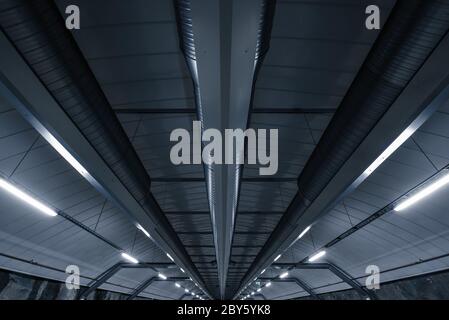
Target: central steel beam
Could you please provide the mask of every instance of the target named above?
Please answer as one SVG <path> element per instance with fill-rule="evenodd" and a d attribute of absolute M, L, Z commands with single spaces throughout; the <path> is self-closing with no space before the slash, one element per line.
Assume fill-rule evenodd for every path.
<path fill-rule="evenodd" d="M 176 0 L 178 23 L 181 41 L 181 46 L 194 82 L 197 111 L 202 130 L 213 129 L 219 130 L 223 135 L 225 129 L 246 129 L 249 121 L 254 85 L 258 68 L 264 55 L 267 50 L 272 17 L 273 1 L 267 0 Z M 209 161 L 204 166 L 217 263 L 220 297 L 224 300 L 226 293 L 226 282 L 231 250 L 236 212 L 240 189 L 242 166 L 234 159 L 244 159 L 243 150 L 233 150 L 234 158 L 233 164 L 219 164 Z"/>

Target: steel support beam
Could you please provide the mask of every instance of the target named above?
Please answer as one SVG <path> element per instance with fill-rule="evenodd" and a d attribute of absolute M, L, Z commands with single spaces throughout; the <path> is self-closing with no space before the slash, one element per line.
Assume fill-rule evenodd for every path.
<path fill-rule="evenodd" d="M 377 300 L 378 298 L 374 291 L 362 286 L 342 269 L 334 264 L 330 263 L 301 263 L 303 262 L 295 264 L 281 263 L 277 263 L 272 265 L 273 267 L 277 267 L 289 269 L 298 269 L 321 270 L 328 270 L 338 277 L 343 281 L 353 288 L 357 293 L 363 297 L 366 296 L 372 300 Z"/>
<path fill-rule="evenodd" d="M 258 278 L 262 281 L 281 282 L 294 282 L 301 288 L 311 296 L 316 299 L 319 300 L 320 300 L 319 296 L 315 293 L 314 292 L 312 288 L 307 284 L 301 280 L 296 277 L 290 277 L 288 278 L 283 279 L 275 278 Z"/>
<path fill-rule="evenodd" d="M 80 290 L 78 297 L 79 300 L 83 300 L 88 297 L 87 296 L 93 292 L 103 284 L 115 274 L 120 270 L 122 269 L 122 263 L 117 263 L 98 276 L 98 277 L 90 282 L 84 290 Z"/>
<path fill-rule="evenodd" d="M 288 230 L 283 230 L 278 226 L 250 268 L 242 281 L 241 288 L 245 287 L 255 277 L 272 263 L 275 257 L 286 250 L 296 241 L 299 234 L 307 227 L 312 225 L 320 218 L 331 210 L 336 204 L 353 191 L 370 175 L 366 173 L 367 168 L 405 131 L 413 133 L 420 128 L 449 97 L 449 69 L 440 67 L 446 63 L 449 47 L 449 35 L 446 34 L 405 88 L 400 95 L 371 130 L 316 198 L 307 205 L 300 217 L 288 224 Z M 288 211 L 296 210 L 304 202 L 299 193 L 290 206 Z"/>
<path fill-rule="evenodd" d="M 136 288 L 130 295 L 127 299 L 128 300 L 132 300 L 134 299 L 143 291 L 157 279 L 157 277 L 153 276 L 145 281 Z"/>
<path fill-rule="evenodd" d="M 156 272 L 155 268 L 166 268 L 176 265 L 172 263 L 157 263 L 145 262 L 136 264 L 119 262 L 112 266 L 108 269 L 95 278 L 95 279 L 88 283 L 87 287 L 83 290 L 80 290 L 80 293 L 78 295 L 78 299 L 82 300 L 86 298 L 90 294 L 111 278 L 113 276 L 122 269 L 131 268 L 148 268 L 152 269 Z M 184 279 L 189 279 L 187 278 L 181 278 Z"/>
<path fill-rule="evenodd" d="M 132 300 L 134 299 L 149 286 L 154 282 L 157 281 L 184 281 L 189 280 L 189 278 L 181 277 L 170 277 L 165 280 L 161 279 L 156 276 L 152 276 L 137 287 L 130 295 L 127 299 L 128 300 Z"/>

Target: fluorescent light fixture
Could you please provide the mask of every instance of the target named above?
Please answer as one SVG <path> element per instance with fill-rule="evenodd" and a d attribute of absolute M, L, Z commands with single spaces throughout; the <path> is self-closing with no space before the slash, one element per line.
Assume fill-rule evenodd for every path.
<path fill-rule="evenodd" d="M 185 292 L 188 293 L 189 293 L 189 290 L 188 289 L 184 289 Z"/>
<path fill-rule="evenodd" d="M 151 238 L 151 237 L 148 231 L 147 231 L 139 224 L 137 224 L 137 229 L 138 229 L 143 233 L 149 238 Z"/>
<path fill-rule="evenodd" d="M 136 264 L 140 262 L 135 258 L 128 254 L 124 252 L 122 252 L 121 255 L 122 257 L 130 262 Z"/>
<path fill-rule="evenodd" d="M 267 282 L 265 286 L 266 287 L 270 287 L 272 283 L 271 282 Z"/>
<path fill-rule="evenodd" d="M 175 285 L 177 288 L 181 288 L 181 285 L 179 283 L 175 283 Z"/>
<path fill-rule="evenodd" d="M 278 277 L 281 279 L 286 278 L 289 274 L 289 272 L 287 271 L 283 273 Z"/>
<path fill-rule="evenodd" d="M 163 280 L 167 280 L 167 276 L 166 276 L 163 274 L 162 273 L 158 273 L 158 277 L 162 279 Z"/>
<path fill-rule="evenodd" d="M 323 250 L 311 256 L 308 260 L 309 262 L 313 262 L 319 259 L 325 255 L 326 253 L 327 252 Z"/>
<path fill-rule="evenodd" d="M 274 262 L 275 262 L 280 259 L 280 257 L 283 255 L 279 254 L 274 260 Z"/>
<path fill-rule="evenodd" d="M 264 272 L 265 274 L 266 269 L 263 269 L 261 273 L 261 276 Z"/>
<path fill-rule="evenodd" d="M 306 227 L 302 232 L 301 232 L 297 238 L 297 240 L 301 239 L 311 228 L 311 226 Z"/>
<path fill-rule="evenodd" d="M 255 291 L 259 292 L 263 289 L 259 288 Z"/>
<path fill-rule="evenodd" d="M 255 294 L 254 290 L 252 293 L 251 291 L 251 295 L 254 296 Z"/>
<path fill-rule="evenodd" d="M 373 172 L 392 154 L 407 140 L 409 139 L 411 135 L 415 132 L 415 129 L 409 127 L 400 134 L 399 137 L 394 140 L 385 150 L 364 172 L 364 176 L 368 176 Z"/>
<path fill-rule="evenodd" d="M 184 269 L 182 268 L 179 269 L 184 273 L 185 273 Z"/>
<path fill-rule="evenodd" d="M 88 174 L 87 170 L 73 157 L 70 153 L 54 136 L 49 133 L 45 133 L 44 137 L 47 141 L 65 160 L 76 170 L 83 176 L 87 176 Z"/>
<path fill-rule="evenodd" d="M 57 216 L 57 213 L 52 209 L 42 203 L 13 185 L 5 180 L 0 178 L 0 187 L 12 195 L 19 199 L 23 201 L 47 215 L 52 216 Z"/>
<path fill-rule="evenodd" d="M 195 293 L 193 292 L 190 293 L 192 294 L 190 295 L 195 296 Z"/>
<path fill-rule="evenodd" d="M 167 257 L 173 262 L 174 262 L 174 260 L 170 254 L 168 253 L 166 253 Z"/>
<path fill-rule="evenodd" d="M 411 206 L 439 189 L 443 187 L 449 183 L 449 174 L 447 174 L 433 182 L 428 186 L 423 189 L 414 195 L 405 200 L 393 209 L 396 211 L 401 211 Z"/>

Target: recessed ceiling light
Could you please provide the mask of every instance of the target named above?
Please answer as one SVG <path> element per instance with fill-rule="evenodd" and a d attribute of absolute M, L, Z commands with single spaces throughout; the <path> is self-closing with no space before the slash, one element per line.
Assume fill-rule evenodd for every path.
<path fill-rule="evenodd" d="M 159 272 L 158 277 L 164 280 L 167 280 L 167 276 L 163 275 L 165 274 L 160 273 Z"/>
<path fill-rule="evenodd" d="M 313 262 L 319 259 L 325 255 L 326 253 L 327 252 L 323 250 L 311 256 L 308 260 L 309 262 Z"/>
<path fill-rule="evenodd" d="M 147 231 L 139 224 L 137 224 L 136 228 L 137 226 L 137 230 L 138 229 L 143 233 L 149 238 L 151 238 L 151 237 L 148 231 Z"/>
<path fill-rule="evenodd" d="M 122 252 L 121 255 L 122 257 L 130 262 L 136 264 L 140 262 L 135 258 L 128 254 L 124 252 Z"/>
<path fill-rule="evenodd" d="M 414 195 L 411 196 L 407 199 L 402 202 L 393 209 L 396 211 L 401 211 L 409 207 L 438 190 L 443 187 L 449 183 L 449 174 L 447 174 L 442 177 L 436 180 L 426 187 Z"/>
<path fill-rule="evenodd" d="M 26 193 L 5 180 L 0 178 L 0 186 L 1 188 L 17 198 L 23 201 L 42 212 L 43 213 L 50 216 L 57 216 L 57 214 L 54 210 L 47 206 L 42 203 Z"/>
<path fill-rule="evenodd" d="M 286 278 L 289 274 L 289 272 L 287 271 L 283 273 L 278 277 L 281 279 Z"/>
<path fill-rule="evenodd" d="M 166 253 L 167 257 L 173 262 L 174 262 L 174 260 L 170 254 L 168 253 Z"/>
<path fill-rule="evenodd" d="M 301 239 L 311 228 L 311 226 L 306 227 L 302 232 L 301 232 L 297 238 L 297 240 Z"/>
<path fill-rule="evenodd" d="M 70 153 L 55 137 L 48 132 L 43 135 L 43 136 L 47 141 L 65 160 L 76 170 L 84 177 L 88 176 L 88 172 L 87 171 Z"/>
<path fill-rule="evenodd" d="M 378 168 L 386 159 L 400 147 L 403 143 L 409 139 L 411 135 L 415 132 L 415 129 L 413 129 L 409 127 L 400 134 L 399 137 L 394 140 L 368 168 L 364 171 L 363 175 L 366 177 L 368 176 Z"/>

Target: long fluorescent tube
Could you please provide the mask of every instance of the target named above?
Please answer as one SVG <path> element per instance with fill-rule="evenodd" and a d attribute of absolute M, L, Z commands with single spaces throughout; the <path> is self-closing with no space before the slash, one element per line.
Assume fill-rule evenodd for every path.
<path fill-rule="evenodd" d="M 185 273 L 185 270 L 182 268 L 179 269 L 184 273 Z"/>
<path fill-rule="evenodd" d="M 170 254 L 168 253 L 166 253 L 167 257 L 173 262 L 174 262 L 174 260 Z"/>
<path fill-rule="evenodd" d="M 175 283 L 175 285 L 177 288 L 181 288 L 181 285 L 179 283 Z"/>
<path fill-rule="evenodd" d="M 151 239 L 151 237 L 149 233 L 139 224 L 137 224 L 137 228 L 149 238 Z"/>
<path fill-rule="evenodd" d="M 449 174 L 446 174 L 446 175 L 438 179 L 425 188 L 420 191 L 407 199 L 394 208 L 395 211 L 401 211 L 407 208 L 426 197 L 449 183 Z"/>
<path fill-rule="evenodd" d="M 167 280 L 167 276 L 163 275 L 165 274 L 159 273 L 158 272 L 158 277 L 164 280 Z"/>
<path fill-rule="evenodd" d="M 311 226 L 306 227 L 302 232 L 301 232 L 297 238 L 297 240 L 301 239 L 311 228 Z"/>
<path fill-rule="evenodd" d="M 261 276 L 264 272 L 265 274 L 266 269 L 263 269 L 261 273 Z"/>
<path fill-rule="evenodd" d="M 130 262 L 136 264 L 140 262 L 135 258 L 128 254 L 124 252 L 122 252 L 121 255 L 122 257 Z"/>
<path fill-rule="evenodd" d="M 263 289 L 259 288 L 255 291 L 259 292 Z"/>
<path fill-rule="evenodd" d="M 0 178 L 0 187 L 14 196 L 32 206 L 47 215 L 52 216 L 57 216 L 57 213 L 52 209 L 42 203 L 26 193 L 22 191 L 5 180 Z"/>
<path fill-rule="evenodd" d="M 272 283 L 271 282 L 267 282 L 269 283 L 266 283 L 265 287 L 270 287 Z"/>
<path fill-rule="evenodd" d="M 251 295 L 254 296 L 255 294 L 254 290 L 252 293 L 251 291 Z"/>
<path fill-rule="evenodd" d="M 368 176 L 378 168 L 389 156 L 393 153 L 406 141 L 410 138 L 416 130 L 412 128 L 409 127 L 400 134 L 399 137 L 395 139 L 369 167 L 364 171 L 364 176 Z"/>
<path fill-rule="evenodd" d="M 287 272 L 282 273 L 279 277 L 281 279 L 286 278 L 289 274 L 288 270 Z"/>
<path fill-rule="evenodd" d="M 280 253 L 274 260 L 274 262 L 275 262 L 280 259 L 281 255 Z"/>
<path fill-rule="evenodd" d="M 54 136 L 49 133 L 48 133 L 44 135 L 44 137 L 47 141 L 65 160 L 76 170 L 83 176 L 87 176 L 88 174 L 87 170 L 73 157 L 70 153 Z"/>
<path fill-rule="evenodd" d="M 184 289 L 185 292 L 188 293 L 189 293 L 189 290 L 188 289 Z"/>
<path fill-rule="evenodd" d="M 309 262 L 313 262 L 319 259 L 325 255 L 326 253 L 327 252 L 323 250 L 311 256 L 308 260 Z"/>

